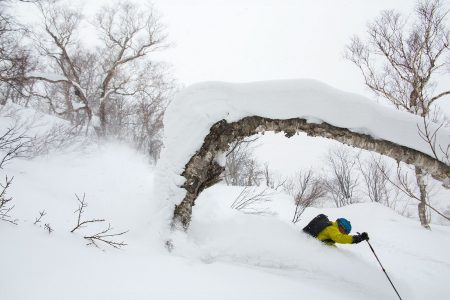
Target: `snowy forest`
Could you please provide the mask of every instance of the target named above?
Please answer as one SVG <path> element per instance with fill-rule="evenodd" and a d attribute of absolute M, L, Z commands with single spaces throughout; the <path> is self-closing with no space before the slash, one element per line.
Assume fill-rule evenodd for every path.
<path fill-rule="evenodd" d="M 368 4 L 351 1 L 255 1 L 158 0 L 84 1 L 48 0 L 0 0 L 0 258 L 0 299 L 260 299 L 446 299 L 450 293 L 446 280 L 450 273 L 450 181 L 450 4 L 444 0 L 390 1 Z M 331 222 L 343 218 L 351 222 L 350 242 L 329 246 L 301 230 L 318 214 L 325 214 Z"/>

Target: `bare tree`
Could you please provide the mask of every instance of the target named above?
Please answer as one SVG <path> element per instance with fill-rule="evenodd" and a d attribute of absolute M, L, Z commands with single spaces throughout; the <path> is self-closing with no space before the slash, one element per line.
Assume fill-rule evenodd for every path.
<path fill-rule="evenodd" d="M 139 81 L 144 74 L 123 72 L 122 67 L 127 64 L 136 67 L 139 59 L 144 57 L 150 53 L 165 47 L 164 41 L 167 36 L 163 33 L 163 29 L 153 9 L 146 14 L 130 3 L 124 2 L 116 6 L 103 9 L 97 16 L 97 25 L 100 29 L 101 34 L 106 47 L 103 50 L 105 55 L 108 59 L 102 64 L 105 76 L 101 82 L 99 116 L 103 132 L 105 131 L 106 119 L 106 104 L 111 94 L 126 95 L 133 95 L 141 91 L 145 92 L 146 85 L 142 86 L 143 82 Z M 146 73 L 149 69 L 145 69 Z"/>
<path fill-rule="evenodd" d="M 134 112 L 136 120 L 136 126 L 131 127 L 132 136 L 134 144 L 136 145 L 138 150 L 146 151 L 155 161 L 159 158 L 159 154 L 162 148 L 163 117 L 166 109 L 165 101 L 158 101 L 160 100 L 153 101 L 148 98 L 141 98 L 138 103 L 134 107 Z"/>
<path fill-rule="evenodd" d="M 13 16 L 9 15 L 5 6 L 6 0 L 0 3 L 0 89 L 0 104 L 3 105 L 9 100 L 16 102 L 27 96 L 27 85 L 24 79 L 26 73 L 32 68 L 33 64 L 31 56 L 29 52 L 22 43 L 22 38 L 26 32 L 25 28 L 17 23 Z"/>
<path fill-rule="evenodd" d="M 409 22 L 400 14 L 391 10 L 382 12 L 381 16 L 368 26 L 368 41 L 364 42 L 358 37 L 354 37 L 347 47 L 345 56 L 359 68 L 364 78 L 366 86 L 376 94 L 391 103 L 397 108 L 427 118 L 436 101 L 450 94 L 450 90 L 435 91 L 435 79 L 437 75 L 449 72 L 450 60 L 448 61 L 450 34 L 447 24 L 447 11 L 440 0 L 424 0 L 418 2 L 415 11 L 416 20 Z M 420 192 L 421 202 L 418 206 L 419 216 L 422 226 L 429 228 L 429 223 L 424 217 L 427 198 L 427 189 L 424 178 L 425 174 L 418 168 L 415 173 Z M 444 149 L 449 145 L 439 145 Z"/>
<path fill-rule="evenodd" d="M 450 217 L 446 215 L 434 207 L 430 203 L 429 199 L 428 197 L 424 203 L 422 200 L 422 192 L 420 189 L 420 185 L 416 184 L 417 176 L 415 176 L 415 172 L 418 168 L 413 168 L 413 170 L 404 169 L 398 161 L 395 177 L 393 178 L 386 173 L 384 169 L 380 168 L 380 170 L 385 178 L 398 190 L 411 199 L 417 200 L 419 202 L 419 206 L 422 205 L 431 210 L 442 217 L 450 221 Z M 421 208 L 418 212 L 424 215 L 419 214 L 419 218 L 426 220 L 426 227 L 422 224 L 426 229 L 430 229 L 429 222 L 430 224 L 431 216 L 430 211 L 426 210 L 425 208 Z M 415 180 L 411 179 L 411 173 L 413 172 L 414 179 Z"/>
<path fill-rule="evenodd" d="M 36 3 L 42 18 L 42 33 L 36 32 L 34 42 L 43 62 L 39 71 L 28 73 L 27 79 L 43 83 L 38 96 L 42 102 L 47 103 L 49 112 L 56 114 L 70 121 L 77 126 L 93 125 L 99 136 L 112 135 L 134 143 L 141 149 L 156 157 L 159 153 L 162 124 L 161 120 L 174 86 L 166 65 L 150 58 L 150 54 L 167 47 L 165 32 L 153 8 L 143 9 L 129 2 L 123 1 L 102 8 L 91 23 L 97 31 L 99 37 L 98 46 L 95 50 L 87 49 L 81 41 L 80 30 L 84 17 L 81 11 L 65 6 L 56 0 L 43 0 Z"/>
<path fill-rule="evenodd" d="M 284 187 L 288 180 L 288 178 L 278 177 L 280 176 L 275 176 L 271 171 L 268 164 L 267 161 L 264 165 L 263 173 L 264 179 L 266 186 L 274 190 L 277 190 L 283 187 Z"/>
<path fill-rule="evenodd" d="M 17 225 L 17 219 L 13 219 L 10 214 L 14 207 L 14 205 L 11 205 L 12 198 L 8 198 L 7 195 L 7 190 L 10 186 L 12 182 L 13 178 L 8 178 L 6 175 L 5 184 L 0 184 L 2 190 L 0 193 L 0 221 L 3 221 L 8 222 L 12 224 Z"/>
<path fill-rule="evenodd" d="M 390 173 L 389 167 L 385 161 L 383 161 L 380 155 L 377 159 L 375 156 L 371 156 L 370 158 L 363 161 L 358 156 L 358 163 L 359 169 L 363 177 L 366 189 L 367 195 L 371 201 L 383 204 L 391 208 L 391 204 L 389 202 L 389 196 L 388 177 Z"/>
<path fill-rule="evenodd" d="M 29 137 L 23 132 L 22 132 L 17 124 L 13 124 L 12 126 L 8 127 L 5 131 L 0 137 L 0 151 L 1 155 L 0 162 L 0 170 L 8 162 L 15 158 L 20 157 L 26 157 L 29 152 L 30 147 L 31 149 L 33 139 Z"/>
<path fill-rule="evenodd" d="M 329 176 L 324 182 L 324 185 L 328 193 L 331 197 L 337 207 L 341 207 L 356 202 L 355 191 L 358 184 L 358 178 L 355 172 L 356 167 L 356 161 L 352 156 L 349 150 L 343 146 L 330 149 L 326 159 Z"/>
<path fill-rule="evenodd" d="M 129 102 L 125 101 L 125 109 L 116 109 L 117 113 L 123 115 L 122 111 L 128 112 L 128 117 L 117 117 L 117 121 L 109 123 L 111 128 L 115 123 L 116 132 L 116 136 L 121 136 L 122 139 L 130 142 L 135 145 L 137 149 L 147 153 L 153 160 L 157 161 L 162 145 L 163 119 L 166 108 L 168 104 L 168 99 L 171 99 L 175 84 L 167 78 L 170 76 L 159 76 L 163 66 L 162 64 L 155 65 L 149 64 L 146 72 L 140 77 L 144 85 L 148 82 L 152 82 L 151 90 L 141 94 L 136 95 L 130 106 Z"/>
<path fill-rule="evenodd" d="M 253 157 L 253 151 L 254 143 L 259 137 L 253 138 L 244 139 L 233 143 L 230 147 L 231 148 L 226 155 L 226 162 L 224 175 L 225 182 L 229 185 L 237 186 L 235 185 L 248 186 L 259 185 L 264 173 L 257 162 Z"/>
<path fill-rule="evenodd" d="M 346 50 L 346 58 L 353 62 L 361 71 L 367 86 L 378 95 L 388 100 L 398 108 L 419 115 L 428 115 L 434 102 L 450 94 L 450 90 L 434 93 L 434 83 L 433 78 L 448 67 L 449 62 L 447 58 L 449 51 L 449 31 L 446 24 L 447 11 L 443 7 L 440 0 L 419 1 L 416 10 L 416 20 L 410 24 L 397 12 L 390 10 L 382 12 L 381 16 L 368 26 L 368 41 L 364 42 L 358 37 L 354 37 Z M 383 64 L 379 64 L 380 60 Z"/>
<path fill-rule="evenodd" d="M 261 189 L 255 187 L 245 186 L 240 193 L 233 202 L 230 207 L 237 210 L 241 211 L 247 214 L 255 214 L 260 215 L 267 214 L 271 214 L 270 210 L 266 207 L 259 207 L 263 203 L 267 203 L 272 201 L 271 198 L 275 193 L 267 188 L 261 190 Z"/>
<path fill-rule="evenodd" d="M 296 175 L 295 179 L 291 180 L 285 185 L 285 189 L 288 193 L 294 197 L 295 209 L 292 221 L 294 224 L 298 222 L 301 216 L 305 209 L 314 205 L 317 201 L 319 199 L 323 197 L 327 194 L 326 186 L 324 184 L 323 180 L 313 173 L 311 169 L 306 172 L 300 172 Z"/>
<path fill-rule="evenodd" d="M 423 116 L 422 119 L 422 126 L 417 125 L 419 136 L 429 145 L 434 157 L 447 163 L 450 164 L 450 142 L 446 145 L 437 144 L 436 138 L 438 133 L 441 128 L 446 127 L 446 128 L 450 127 L 450 121 L 441 111 L 438 106 L 435 110 L 433 110 L 431 115 Z"/>
<path fill-rule="evenodd" d="M 82 19 L 82 15 L 80 11 L 74 10 L 57 4 L 57 1 L 50 0 L 46 1 L 40 1 L 36 3 L 42 18 L 42 32 L 34 32 L 34 41 L 42 62 L 44 62 L 45 68 L 41 68 L 41 72 L 37 72 L 28 74 L 28 79 L 40 80 L 49 83 L 58 85 L 45 85 L 42 97 L 49 105 L 50 111 L 66 118 L 72 121 L 75 119 L 74 115 L 83 113 L 89 123 L 92 119 L 93 113 L 90 101 L 89 102 L 91 87 L 86 87 L 89 81 L 92 71 L 84 68 L 83 64 L 90 63 L 91 68 L 97 66 L 93 63 L 97 60 L 91 55 L 85 51 L 81 44 L 76 38 L 76 33 Z"/>

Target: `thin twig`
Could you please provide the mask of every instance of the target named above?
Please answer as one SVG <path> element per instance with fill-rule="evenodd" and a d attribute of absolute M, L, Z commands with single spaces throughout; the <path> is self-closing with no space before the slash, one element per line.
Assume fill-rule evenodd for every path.
<path fill-rule="evenodd" d="M 270 197 L 275 193 L 269 191 L 269 189 L 265 189 L 259 192 L 255 192 L 255 188 L 253 188 L 246 186 L 242 190 L 230 206 L 231 208 L 242 211 L 248 214 L 270 214 L 267 208 L 260 209 L 254 207 L 255 204 L 267 202 L 271 201 Z"/>
<path fill-rule="evenodd" d="M 36 225 L 41 222 L 42 216 L 43 218 L 46 214 L 45 210 L 42 211 L 38 213 L 40 214 L 38 218 L 36 218 L 34 223 L 32 224 Z"/>
<path fill-rule="evenodd" d="M 50 234 L 54 231 L 52 227 L 51 227 L 49 223 L 45 223 L 44 227 L 48 232 Z"/>
<path fill-rule="evenodd" d="M 13 209 L 15 207 L 14 205 L 10 206 L 10 202 L 12 201 L 12 198 L 7 198 L 6 195 L 7 190 L 10 186 L 14 177 L 13 177 L 9 179 L 7 175 L 5 179 L 5 184 L 0 184 L 0 185 L 3 189 L 0 193 L 0 220 L 3 221 L 8 222 L 15 225 L 18 225 L 17 221 L 19 220 L 15 219 L 12 219 L 12 218 L 9 214 Z"/>
<path fill-rule="evenodd" d="M 129 230 L 123 232 L 115 233 L 112 232 L 113 229 L 109 223 L 108 227 L 102 231 L 96 233 L 91 235 L 86 235 L 82 237 L 90 242 L 86 245 L 93 245 L 98 248 L 100 248 L 98 243 L 100 242 L 115 248 L 119 248 L 128 245 L 122 241 L 118 242 L 112 239 L 112 238 L 126 234 Z M 84 193 L 82 199 L 77 195 L 75 195 L 79 203 L 79 206 L 75 213 L 78 213 L 77 220 L 77 224 L 71 231 L 72 233 L 79 229 L 86 227 L 86 225 L 90 223 L 94 223 L 105 222 L 105 219 L 94 219 L 82 221 L 82 217 L 84 210 L 88 205 L 85 199 L 85 195 Z"/>
<path fill-rule="evenodd" d="M 78 212 L 77 224 L 70 232 L 72 233 L 78 229 L 85 227 L 84 225 L 89 224 L 87 223 L 103 222 L 106 220 L 102 219 L 94 219 L 83 221 L 81 221 L 82 215 L 84 211 L 84 207 L 85 209 L 87 207 L 87 203 L 85 201 L 85 192 L 82 199 L 80 199 L 78 195 L 75 194 L 76 197 L 79 203 L 79 208 L 74 212 L 76 213 Z"/>
<path fill-rule="evenodd" d="M 100 248 L 98 244 L 96 243 L 100 242 L 104 243 L 117 249 L 124 246 L 128 245 L 128 244 L 122 241 L 121 242 L 117 242 L 110 239 L 108 238 L 120 236 L 127 233 L 128 231 L 129 230 L 117 233 L 109 233 L 113 229 L 109 223 L 108 226 L 105 230 L 89 236 L 84 236 L 84 240 L 85 239 L 89 240 L 89 243 L 86 245 L 93 245 L 98 248 Z"/>
<path fill-rule="evenodd" d="M 407 196 L 420 202 L 422 202 L 421 201 L 420 197 L 416 196 L 409 186 L 407 182 L 408 180 L 407 174 L 403 175 L 401 173 L 401 169 L 399 163 L 398 164 L 397 173 L 397 177 L 399 180 L 399 184 L 395 183 L 383 169 L 379 166 L 377 162 L 375 162 L 385 178 L 396 188 L 400 191 L 407 195 Z M 428 203 L 426 201 L 424 204 L 439 215 L 449 221 L 450 221 L 450 217 L 448 217 Z"/>

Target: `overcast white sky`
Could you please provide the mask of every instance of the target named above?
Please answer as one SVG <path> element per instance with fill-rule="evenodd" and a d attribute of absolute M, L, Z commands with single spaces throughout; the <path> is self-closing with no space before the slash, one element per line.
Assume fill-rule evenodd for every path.
<path fill-rule="evenodd" d="M 376 17 L 382 9 L 393 8 L 406 11 L 414 4 L 413 0 L 388 1 L 384 0 L 371 1 L 365 0 L 231 0 L 154 0 L 155 6 L 162 14 L 162 19 L 167 25 L 170 38 L 175 44 L 168 52 L 168 56 L 175 69 L 177 77 L 183 82 L 188 84 L 193 82 L 214 80 L 239 82 L 261 80 L 295 78 L 315 78 L 348 91 L 363 92 L 362 79 L 357 70 L 351 63 L 341 57 L 345 45 L 354 33 L 364 33 L 366 23 Z"/>
<path fill-rule="evenodd" d="M 342 57 L 343 51 L 351 36 L 365 33 L 367 23 L 373 20 L 383 9 L 395 9 L 408 15 L 412 13 L 416 0 L 274 0 L 154 0 L 153 3 L 162 16 L 162 21 L 167 25 L 170 41 L 174 44 L 164 55 L 173 66 L 177 78 L 185 85 L 200 81 L 224 81 L 239 82 L 294 78 L 312 78 L 320 80 L 341 89 L 374 97 L 363 85 L 362 77 L 356 67 Z M 450 102 L 446 107 L 446 111 L 450 112 Z M 135 0 L 139 2 L 149 2 L 145 0 Z"/>

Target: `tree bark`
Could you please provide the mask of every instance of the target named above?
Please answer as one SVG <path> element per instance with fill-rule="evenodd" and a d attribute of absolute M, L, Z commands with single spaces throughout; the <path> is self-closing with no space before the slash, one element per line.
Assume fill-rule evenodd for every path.
<path fill-rule="evenodd" d="M 419 188 L 420 194 L 420 202 L 418 205 L 418 213 L 421 225 L 425 228 L 429 230 L 431 229 L 430 226 L 430 221 L 426 214 L 427 202 L 426 202 L 428 197 L 427 194 L 426 184 L 425 184 L 423 171 L 419 168 L 415 166 L 415 171 L 417 184 Z"/>
<path fill-rule="evenodd" d="M 98 132 L 101 138 L 106 136 L 107 120 L 106 101 L 106 99 L 102 99 L 102 100 L 99 107 L 99 117 L 100 125 L 99 123 L 100 128 Z"/>

